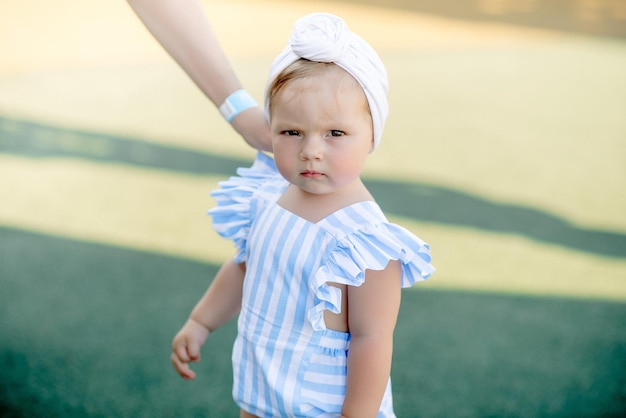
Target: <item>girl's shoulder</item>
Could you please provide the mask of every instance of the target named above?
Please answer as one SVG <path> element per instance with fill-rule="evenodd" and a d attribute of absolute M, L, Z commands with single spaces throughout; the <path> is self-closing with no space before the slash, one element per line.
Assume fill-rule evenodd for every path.
<path fill-rule="evenodd" d="M 320 226 L 332 234 L 335 238 L 322 264 L 313 277 L 312 287 L 317 303 L 308 312 L 309 320 L 315 330 L 324 329 L 323 315 L 325 310 L 329 309 L 334 312 L 339 312 L 341 308 L 341 295 L 336 288 L 327 284 L 332 282 L 350 286 L 361 286 L 365 281 L 367 270 L 384 270 L 391 260 L 401 261 L 402 270 L 401 287 L 409 287 L 417 282 L 427 279 L 436 270 L 432 265 L 429 245 L 406 228 L 388 221 L 378 204 L 372 201 L 364 201 L 344 208 L 320 222 Z"/>
<path fill-rule="evenodd" d="M 426 242 L 407 229 L 388 220 L 379 205 L 373 201 L 363 201 L 344 208 L 320 222 L 320 226 L 326 230 L 335 237 L 335 242 L 330 250 L 327 265 L 327 270 L 346 270 L 354 272 L 348 275 L 350 281 L 344 284 L 359 285 L 364 278 L 365 270 L 383 270 L 391 260 L 400 260 L 403 264 L 403 287 L 407 287 L 430 276 L 435 270 L 431 264 L 430 247 Z"/>
<path fill-rule="evenodd" d="M 262 201 L 276 200 L 286 186 L 286 181 L 280 176 L 272 158 L 259 152 L 253 165 L 248 168 L 239 168 L 236 176 L 231 177 L 227 180 L 219 183 L 219 188 L 211 192 L 211 196 L 215 199 L 216 205 L 207 213 L 212 217 L 214 230 L 223 237 L 234 241 L 238 251 L 235 259 L 239 262 L 243 261 L 247 239 L 251 226 L 259 210 L 263 205 Z"/>
<path fill-rule="evenodd" d="M 274 159 L 270 156 L 259 151 L 253 165 L 249 168 L 241 168 L 237 170 L 237 174 L 243 178 L 249 180 L 257 185 L 257 190 L 255 195 L 266 200 L 276 201 L 284 192 L 288 185 L 288 183 L 279 172 L 276 166 Z"/>
<path fill-rule="evenodd" d="M 236 171 L 237 175 L 219 183 L 219 189 L 212 191 L 211 195 L 217 199 L 219 205 L 219 200 L 225 197 L 229 199 L 235 199 L 240 202 L 246 201 L 249 202 L 255 199 L 276 200 L 284 191 L 288 184 L 286 180 L 281 176 L 277 169 L 273 158 L 259 151 L 252 166 L 240 168 Z"/>

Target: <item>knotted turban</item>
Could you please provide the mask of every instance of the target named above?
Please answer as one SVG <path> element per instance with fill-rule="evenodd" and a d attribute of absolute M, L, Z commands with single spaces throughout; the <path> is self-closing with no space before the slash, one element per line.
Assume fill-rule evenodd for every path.
<path fill-rule="evenodd" d="M 373 123 L 374 149 L 378 147 L 386 118 L 389 112 L 387 99 L 388 81 L 386 70 L 380 58 L 371 46 L 359 36 L 351 31 L 343 20 L 335 15 L 324 13 L 313 13 L 298 19 L 295 23 L 288 44 L 271 65 L 265 100 L 265 108 L 266 116 L 269 121 L 269 89 L 276 76 L 288 66 L 300 58 L 318 62 L 334 63 L 342 68 L 355 78 L 364 90 L 368 102 Z"/>

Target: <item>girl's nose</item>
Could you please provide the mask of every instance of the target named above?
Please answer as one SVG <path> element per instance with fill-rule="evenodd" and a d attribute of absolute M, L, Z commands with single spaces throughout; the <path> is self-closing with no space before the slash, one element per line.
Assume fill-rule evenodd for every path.
<path fill-rule="evenodd" d="M 323 139 L 315 137 L 307 137 L 302 141 L 302 145 L 300 151 L 300 158 L 304 160 L 318 160 L 322 158 L 323 154 Z"/>

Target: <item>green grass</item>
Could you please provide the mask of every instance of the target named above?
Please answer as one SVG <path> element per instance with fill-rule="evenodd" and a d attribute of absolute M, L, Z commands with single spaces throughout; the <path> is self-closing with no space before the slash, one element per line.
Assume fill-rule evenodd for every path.
<path fill-rule="evenodd" d="M 122 417 L 237 416 L 231 397 L 230 350 L 235 331 L 233 322 L 211 336 L 203 351 L 203 360 L 196 368 L 200 374 L 196 382 L 186 382 L 176 376 L 168 361 L 170 340 L 213 275 L 217 267 L 187 260 L 3 228 L 0 232 L 0 336 L 0 415 L 4 417 Z M 418 287 L 405 291 L 396 337 L 393 377 L 396 412 L 401 417 L 618 417 L 626 408 L 626 304 L 578 299 L 535 297 L 451 291 L 423 290 Z"/>
<path fill-rule="evenodd" d="M 380 50 L 390 75 L 390 113 L 383 146 L 370 158 L 365 174 L 367 183 L 389 217 L 412 230 L 431 244 L 437 272 L 428 282 L 405 291 L 396 336 L 393 371 L 396 411 L 399 417 L 617 417 L 626 416 L 626 193 L 624 155 L 626 88 L 626 42 L 593 36 L 518 34 L 513 39 L 453 47 L 414 48 Z M 213 276 L 218 262 L 231 253 L 231 245 L 213 234 L 204 212 L 211 203 L 206 191 L 249 160 L 252 154 L 190 81 L 172 64 L 10 75 L 1 79 L 0 152 L 0 417 L 237 417 L 231 394 L 230 350 L 235 333 L 234 322 L 210 336 L 196 382 L 183 382 L 169 365 L 170 341 Z M 260 98 L 271 56 L 261 52 L 232 61 L 244 84 Z M 426 28 L 414 35 L 459 36 Z"/>

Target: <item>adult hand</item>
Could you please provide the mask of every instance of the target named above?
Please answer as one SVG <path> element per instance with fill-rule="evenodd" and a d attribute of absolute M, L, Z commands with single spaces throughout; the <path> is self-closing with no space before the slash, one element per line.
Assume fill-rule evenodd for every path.
<path fill-rule="evenodd" d="M 258 150 L 270 152 L 272 151 L 271 139 L 269 126 L 265 118 L 264 111 L 259 107 L 253 107 L 240 113 L 232 119 L 231 124 L 234 129 L 242 136 L 249 145 Z"/>

